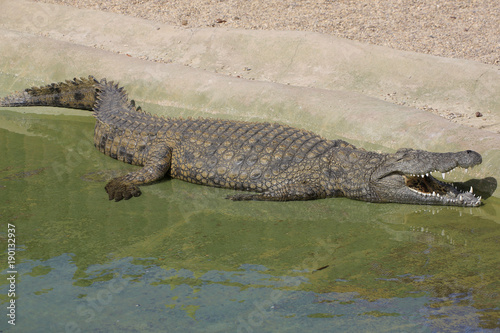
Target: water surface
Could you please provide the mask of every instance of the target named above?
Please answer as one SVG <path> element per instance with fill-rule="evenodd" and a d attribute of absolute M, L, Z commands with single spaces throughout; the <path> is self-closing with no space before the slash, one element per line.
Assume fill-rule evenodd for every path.
<path fill-rule="evenodd" d="M 107 180 L 136 168 L 102 155 L 92 145 L 94 119 L 83 116 L 54 116 L 13 112 L 3 109 L 0 115 L 0 237 L 2 246 L 7 249 L 7 223 L 16 225 L 16 329 L 25 332 L 165 332 L 292 332 L 317 331 L 370 332 L 499 331 L 500 300 L 498 280 L 500 231 L 499 224 L 500 199 L 488 198 L 481 208 L 441 207 L 367 203 L 344 199 L 330 199 L 305 202 L 234 202 L 224 199 L 230 190 L 205 187 L 172 180 L 142 187 L 143 196 L 118 203 L 108 201 L 104 186 Z M 3 311 L 0 330 L 13 329 L 7 322 L 8 288 L 7 250 L 0 256 L 3 291 L 0 295 Z"/>

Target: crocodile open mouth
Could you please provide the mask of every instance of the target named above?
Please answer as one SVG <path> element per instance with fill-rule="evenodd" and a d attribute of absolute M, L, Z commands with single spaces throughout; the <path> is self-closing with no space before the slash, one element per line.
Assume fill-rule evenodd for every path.
<path fill-rule="evenodd" d="M 433 177 L 429 172 L 425 174 L 417 175 L 403 175 L 406 186 L 412 191 L 422 196 L 445 204 L 449 204 L 469 206 L 479 206 L 481 203 L 481 196 L 477 196 L 473 194 L 474 189 L 471 185 L 469 191 L 462 191 L 451 183 L 439 180 Z M 442 173 L 442 178 L 445 179 L 445 173 Z"/>
<path fill-rule="evenodd" d="M 419 193 L 425 194 L 438 195 L 444 195 L 447 193 L 447 189 L 445 185 L 447 183 L 440 182 L 432 176 L 428 175 L 411 176 L 405 175 L 405 185 L 411 189 Z"/>

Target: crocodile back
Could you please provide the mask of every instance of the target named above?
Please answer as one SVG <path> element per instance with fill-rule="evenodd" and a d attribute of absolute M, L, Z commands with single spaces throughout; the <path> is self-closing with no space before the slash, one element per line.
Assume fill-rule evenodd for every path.
<path fill-rule="evenodd" d="M 312 177 L 318 178 L 321 170 L 325 170 L 329 162 L 328 151 L 337 144 L 333 141 L 327 140 L 311 132 L 279 124 L 242 122 L 216 119 L 199 119 L 175 120 L 163 130 L 161 135 L 167 138 L 175 137 L 176 143 L 173 151 L 171 171 L 172 177 L 199 184 L 238 189 L 244 189 L 259 192 L 265 191 L 270 188 L 300 180 L 307 181 Z"/>

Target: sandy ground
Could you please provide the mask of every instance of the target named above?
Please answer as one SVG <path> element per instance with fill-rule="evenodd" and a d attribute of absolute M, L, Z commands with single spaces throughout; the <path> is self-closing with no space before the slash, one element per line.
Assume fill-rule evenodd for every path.
<path fill-rule="evenodd" d="M 452 58 L 470 59 L 489 64 L 500 65 L 500 1 L 482 0 L 447 0 L 443 1 L 431 0 L 414 0 L 410 1 L 392 0 L 269 0 L 262 1 L 236 0 L 106 0 L 34 0 L 39 2 L 70 5 L 75 7 L 107 11 L 144 18 L 168 24 L 187 28 L 200 27 L 227 27 L 249 29 L 276 30 L 298 30 L 319 32 L 368 43 L 390 47 L 396 49 Z"/>
<path fill-rule="evenodd" d="M 398 0 L 315 0 L 311 1 L 273 0 L 262 1 L 234 0 L 106 0 L 32 0 L 38 2 L 67 5 L 82 8 L 118 13 L 164 23 L 181 29 L 219 27 L 259 30 L 297 30 L 319 32 L 366 43 L 384 46 L 399 50 L 410 51 L 438 56 L 471 60 L 500 67 L 500 1 L 481 0 L 467 1 L 447 1 L 425 0 L 404 1 Z M 393 103 L 412 106 L 438 115 L 450 121 L 478 128 L 484 128 L 496 133 L 500 132 L 498 119 L 491 116 L 492 109 L 485 112 L 456 112 L 430 106 L 410 105 L 398 95 L 386 95 L 385 100 Z"/>

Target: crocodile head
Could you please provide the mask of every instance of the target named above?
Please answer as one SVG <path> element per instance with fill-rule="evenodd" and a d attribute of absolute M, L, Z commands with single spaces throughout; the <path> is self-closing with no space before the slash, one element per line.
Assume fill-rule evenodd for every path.
<path fill-rule="evenodd" d="M 454 153 L 434 153 L 425 151 L 409 149 L 400 149 L 396 153 L 387 155 L 371 175 L 370 184 L 370 191 L 374 197 L 374 201 L 419 204 L 466 206 L 481 206 L 481 197 L 474 196 L 472 186 L 469 192 L 463 192 L 455 188 L 452 184 L 438 180 L 431 175 L 432 172 L 441 172 L 444 180 L 446 173 L 458 167 L 464 168 L 465 170 L 481 163 L 482 159 L 480 154 L 470 150 Z"/>

